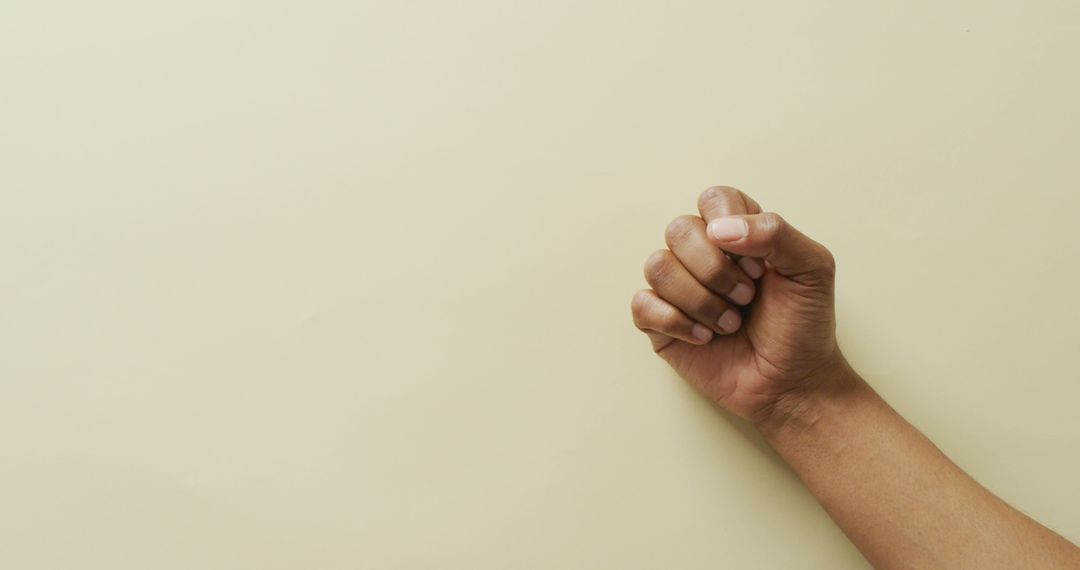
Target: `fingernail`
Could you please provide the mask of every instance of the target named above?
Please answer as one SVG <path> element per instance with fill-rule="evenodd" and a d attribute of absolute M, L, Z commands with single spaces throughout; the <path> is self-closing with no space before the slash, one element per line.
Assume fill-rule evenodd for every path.
<path fill-rule="evenodd" d="M 748 304 L 753 298 L 753 288 L 749 285 L 745 283 L 738 283 L 727 296 L 731 301 L 737 304 L 742 305 Z"/>
<path fill-rule="evenodd" d="M 733 309 L 728 309 L 722 314 L 717 323 L 718 328 L 728 333 L 736 331 L 741 323 L 741 317 L 738 312 Z"/>
<path fill-rule="evenodd" d="M 764 274 L 764 264 L 760 259 L 756 258 L 743 257 L 739 260 L 738 264 L 749 277 L 753 279 L 758 279 Z"/>
<path fill-rule="evenodd" d="M 708 225 L 707 229 L 709 236 L 718 241 L 725 242 L 736 241 L 746 236 L 748 232 L 748 228 L 745 220 L 738 218 L 719 218 L 711 221 Z"/>
<path fill-rule="evenodd" d="M 692 329 L 692 335 L 701 342 L 704 343 L 710 341 L 713 335 L 713 331 L 707 327 L 699 323 L 695 323 Z"/>

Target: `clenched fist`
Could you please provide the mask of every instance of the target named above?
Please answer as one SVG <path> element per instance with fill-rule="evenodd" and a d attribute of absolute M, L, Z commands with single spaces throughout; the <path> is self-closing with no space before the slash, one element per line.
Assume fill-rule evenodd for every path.
<path fill-rule="evenodd" d="M 846 365 L 835 341 L 833 289 L 835 267 L 833 257 L 825 247 L 802 234 L 775 213 L 763 212 L 757 203 L 736 188 L 712 187 L 700 195 L 698 202 L 699 216 L 687 215 L 676 218 L 666 229 L 667 249 L 657 251 L 645 261 L 645 276 L 650 288 L 634 295 L 632 309 L 635 325 L 649 336 L 655 351 L 700 392 L 738 416 L 756 423 L 771 419 L 779 409 L 796 405 L 798 397 L 819 387 Z"/>

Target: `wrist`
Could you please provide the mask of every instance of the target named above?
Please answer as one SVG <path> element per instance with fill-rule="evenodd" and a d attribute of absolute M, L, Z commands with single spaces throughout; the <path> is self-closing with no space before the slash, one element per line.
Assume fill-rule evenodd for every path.
<path fill-rule="evenodd" d="M 872 390 L 847 362 L 843 357 L 839 357 L 834 363 L 821 369 L 795 387 L 785 392 L 778 397 L 763 420 L 754 423 L 757 428 L 767 440 L 789 433 L 809 430 L 823 419 L 834 413 L 843 413 L 843 408 L 868 393 L 873 394 Z"/>

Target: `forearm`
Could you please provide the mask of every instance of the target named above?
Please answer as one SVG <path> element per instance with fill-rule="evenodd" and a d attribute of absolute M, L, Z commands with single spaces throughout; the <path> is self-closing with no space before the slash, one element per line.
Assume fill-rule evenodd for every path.
<path fill-rule="evenodd" d="M 705 396 L 741 418 L 755 422 L 768 441 L 792 467 L 851 540 L 877 568 L 1075 568 L 1080 570 L 1080 549 L 1002 502 L 952 463 L 932 443 L 896 413 L 849 368 L 836 346 L 834 301 L 835 259 L 825 248 L 735 188 L 713 186 L 698 198 L 699 216 L 679 216 L 664 231 L 668 248 L 650 255 L 643 268 L 651 289 L 640 291 L 631 302 L 635 325 L 648 335 L 654 350 Z"/>
<path fill-rule="evenodd" d="M 825 387 L 780 403 L 770 420 L 759 426 L 766 439 L 795 471 L 835 521 L 876 568 L 1080 568 L 1080 549 L 1001 501 L 956 466 L 922 434 L 900 416 L 846 365 L 821 384 Z"/>

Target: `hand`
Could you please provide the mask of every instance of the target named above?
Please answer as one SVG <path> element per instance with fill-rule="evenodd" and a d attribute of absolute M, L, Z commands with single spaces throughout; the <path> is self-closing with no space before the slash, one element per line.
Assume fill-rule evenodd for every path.
<path fill-rule="evenodd" d="M 649 336 L 654 350 L 701 393 L 738 416 L 756 423 L 767 421 L 788 397 L 802 394 L 828 381 L 833 371 L 846 366 L 835 339 L 833 288 L 835 267 L 833 257 L 825 247 L 802 234 L 775 213 L 763 213 L 759 205 L 740 191 L 729 187 L 711 187 L 701 194 L 698 201 L 700 216 L 679 216 L 666 228 L 667 248 L 654 253 L 645 262 L 645 277 L 652 289 L 640 291 L 633 297 L 632 308 L 635 325 Z"/>

